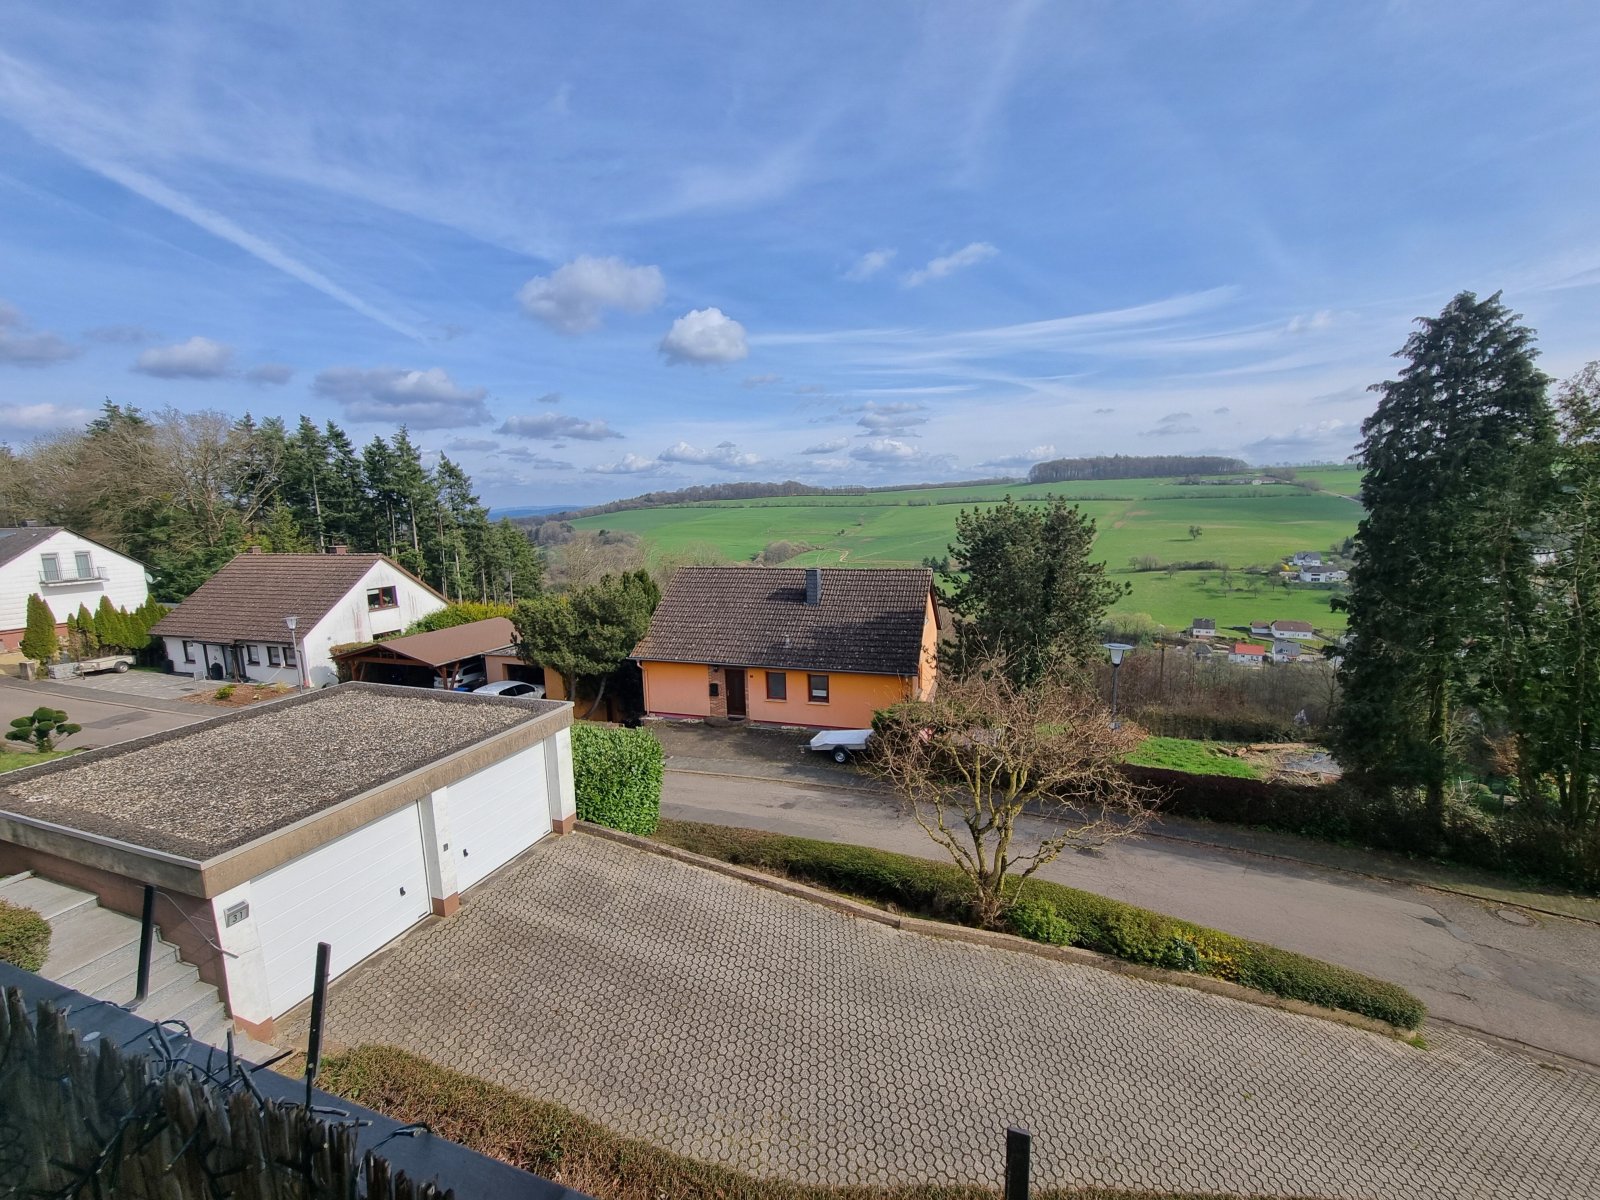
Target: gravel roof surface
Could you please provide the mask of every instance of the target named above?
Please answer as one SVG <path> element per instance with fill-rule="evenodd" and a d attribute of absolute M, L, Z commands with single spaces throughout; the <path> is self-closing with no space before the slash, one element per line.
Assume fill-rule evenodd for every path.
<path fill-rule="evenodd" d="M 508 729 L 543 716 L 550 706 L 523 701 L 452 701 L 415 688 L 402 695 L 348 686 L 313 694 L 307 701 L 275 703 L 212 726 L 129 743 L 124 750 L 76 763 L 68 758 L 0 784 L 0 810 L 203 861 Z"/>

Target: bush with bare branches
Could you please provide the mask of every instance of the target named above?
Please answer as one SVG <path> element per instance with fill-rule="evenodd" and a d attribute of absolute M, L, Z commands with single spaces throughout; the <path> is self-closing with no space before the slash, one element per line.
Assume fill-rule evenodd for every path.
<path fill-rule="evenodd" d="M 1136 725 L 1116 721 L 1088 684 L 1057 674 L 1024 689 L 1009 680 L 1002 664 L 992 661 L 959 677 L 943 679 L 933 700 L 906 702 L 877 715 L 871 766 L 893 785 L 921 828 L 949 854 L 971 884 L 975 917 L 984 926 L 995 926 L 1025 879 L 1069 849 L 1092 848 L 1138 833 L 1151 813 L 1144 793 L 1120 768 L 1145 735 Z M 1023 823 L 1024 811 L 1043 820 Z"/>

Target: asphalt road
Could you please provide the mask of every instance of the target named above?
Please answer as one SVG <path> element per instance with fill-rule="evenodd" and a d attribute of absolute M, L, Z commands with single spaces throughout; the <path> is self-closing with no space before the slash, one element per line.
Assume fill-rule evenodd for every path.
<path fill-rule="evenodd" d="M 1353 968 L 1407 986 L 1444 1020 L 1600 1065 L 1600 925 L 1537 914 L 1418 886 L 1378 881 L 1349 873 L 1155 837 L 1121 842 L 1095 854 L 1070 853 L 1042 871 L 1044 877 Z M 839 789 L 668 770 L 662 815 L 678 819 L 735 825 L 938 858 L 943 853 L 889 798 Z"/>
<path fill-rule="evenodd" d="M 66 711 L 71 720 L 83 726 L 82 732 L 65 739 L 60 749 L 96 748 L 135 738 L 169 730 L 217 715 L 221 710 L 194 704 L 192 713 L 173 711 L 177 705 L 135 697 L 120 697 L 108 691 L 105 699 L 77 694 L 88 690 L 29 684 L 0 678 L 0 726 L 8 725 L 11 719 L 29 714 L 42 705 Z"/>

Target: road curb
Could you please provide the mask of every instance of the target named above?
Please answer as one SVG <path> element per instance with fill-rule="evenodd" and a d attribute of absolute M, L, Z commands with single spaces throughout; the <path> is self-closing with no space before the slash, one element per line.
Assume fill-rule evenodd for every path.
<path fill-rule="evenodd" d="M 1411 879 L 1322 862 L 1312 859 L 1147 829 L 1141 836 L 1300 865 L 1386 883 L 1423 888 L 1487 903 L 1600 926 L 1600 918 L 1566 912 L 1518 900 L 1503 899 L 1448 883 Z M 780 777 L 673 767 L 669 762 L 666 769 L 681 774 L 821 788 L 867 795 L 882 796 L 888 794 L 885 790 L 850 784 L 803 781 Z"/>
<path fill-rule="evenodd" d="M 578 822 L 577 831 L 727 876 L 850 916 L 923 936 L 1020 953 L 1090 968 L 1151 983 L 1178 986 L 1266 1008 L 1317 1018 L 1402 1041 L 1414 1033 L 1360 1014 L 1317 1006 L 1272 995 L 1212 977 L 1130 963 L 1078 947 L 1053 946 L 1008 934 L 900 915 L 812 886 L 688 851 L 676 846 L 586 822 Z"/>

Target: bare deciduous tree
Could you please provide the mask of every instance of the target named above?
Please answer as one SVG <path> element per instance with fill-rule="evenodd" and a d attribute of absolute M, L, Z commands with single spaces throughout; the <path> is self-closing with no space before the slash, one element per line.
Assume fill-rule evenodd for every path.
<path fill-rule="evenodd" d="M 878 716 L 872 761 L 877 772 L 893 784 L 927 836 L 946 850 L 971 884 L 976 917 L 986 926 L 994 926 L 1024 880 L 1069 849 L 1096 847 L 1138 833 L 1150 815 L 1145 792 L 1126 777 L 1120 766 L 1145 737 L 1142 731 L 1128 722 L 1117 723 L 1089 685 L 1055 675 L 1024 689 L 1008 681 L 1002 664 L 991 661 L 942 682 L 933 700 L 902 704 Z M 1044 820 L 1022 828 L 1025 809 Z"/>

